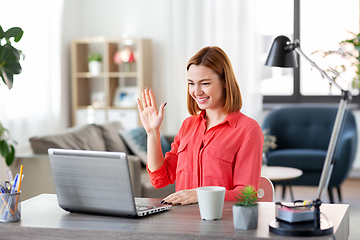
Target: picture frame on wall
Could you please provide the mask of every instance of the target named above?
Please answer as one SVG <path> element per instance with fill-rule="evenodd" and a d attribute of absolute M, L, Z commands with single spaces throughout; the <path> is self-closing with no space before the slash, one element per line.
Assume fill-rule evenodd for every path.
<path fill-rule="evenodd" d="M 137 87 L 118 87 L 115 92 L 113 101 L 113 105 L 117 107 L 126 107 L 124 108 L 136 107 L 136 102 L 138 98 L 138 91 Z"/>

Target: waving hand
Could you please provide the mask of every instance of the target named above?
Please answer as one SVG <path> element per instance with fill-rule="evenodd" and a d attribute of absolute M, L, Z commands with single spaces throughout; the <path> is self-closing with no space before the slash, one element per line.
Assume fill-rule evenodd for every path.
<path fill-rule="evenodd" d="M 164 113 L 164 108 L 166 104 L 166 103 L 161 104 L 159 111 L 157 107 L 156 102 L 153 91 L 151 90 L 145 89 L 142 93 L 142 104 L 140 100 L 137 101 L 138 109 L 141 121 L 143 126 L 148 133 L 154 130 L 158 130 L 160 127 L 163 119 Z"/>

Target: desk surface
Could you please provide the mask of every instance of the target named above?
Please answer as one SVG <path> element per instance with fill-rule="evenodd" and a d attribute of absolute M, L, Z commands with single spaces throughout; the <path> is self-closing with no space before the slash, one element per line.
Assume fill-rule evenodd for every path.
<path fill-rule="evenodd" d="M 63 210 L 58 206 L 56 194 L 43 194 L 25 201 L 21 203 L 22 219 L 18 222 L 0 224 L 1 239 L 105 239 L 214 239 L 287 239 L 289 237 L 279 236 L 269 232 L 269 222 L 273 220 L 275 215 L 275 210 L 274 203 L 259 203 L 259 217 L 258 228 L 255 230 L 239 230 L 233 228 L 232 206 L 235 202 L 225 202 L 222 220 L 208 221 L 201 220 L 198 205 L 194 204 L 185 206 L 174 206 L 168 211 L 136 219 L 69 213 Z M 349 232 L 349 220 L 348 205 L 344 204 L 323 204 L 320 209 L 334 224 L 334 231 L 336 239 L 347 239 Z M 303 238 L 308 240 L 313 239 L 333 239 L 333 235 L 329 235 L 316 238 Z M 161 199 L 140 199 L 145 202 L 159 201 Z"/>
<path fill-rule="evenodd" d="M 267 177 L 272 181 L 285 181 L 295 179 L 299 177 L 303 174 L 302 170 L 295 168 L 288 167 L 274 166 L 265 166 L 263 170 L 262 168 L 262 175 L 263 175 Z"/>

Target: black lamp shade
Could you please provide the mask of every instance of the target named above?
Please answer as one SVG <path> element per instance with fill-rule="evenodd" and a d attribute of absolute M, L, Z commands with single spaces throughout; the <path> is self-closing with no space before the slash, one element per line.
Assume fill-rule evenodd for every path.
<path fill-rule="evenodd" d="M 269 66 L 284 67 L 291 67 L 293 68 L 298 67 L 296 56 L 295 52 L 290 48 L 286 49 L 284 48 L 290 44 L 290 39 L 285 36 L 278 36 L 274 40 L 267 59 L 265 65 Z"/>

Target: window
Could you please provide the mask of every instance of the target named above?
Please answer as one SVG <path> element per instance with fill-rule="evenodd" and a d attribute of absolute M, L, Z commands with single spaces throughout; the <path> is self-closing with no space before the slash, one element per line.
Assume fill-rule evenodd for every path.
<path fill-rule="evenodd" d="M 292 40 L 299 39 L 301 44 L 301 48 L 305 54 L 324 70 L 329 69 L 334 64 L 334 60 L 324 59 L 318 54 L 312 54 L 317 50 L 329 51 L 330 50 L 337 50 L 341 41 L 355 37 L 350 32 L 357 34 L 359 31 L 359 1 L 355 0 L 338 1 L 333 0 L 303 1 L 295 0 L 290 4 L 285 1 L 281 6 L 287 4 L 283 9 L 290 9 L 285 13 L 279 10 L 274 19 L 266 19 L 268 25 L 274 25 L 265 29 L 259 28 L 264 44 L 262 60 L 265 61 L 273 40 L 277 35 L 284 35 L 288 37 Z M 319 72 L 315 69 L 304 59 L 298 56 L 299 64 L 299 68 L 292 69 L 263 66 L 261 70 L 261 92 L 264 97 L 264 103 L 300 103 L 305 102 L 328 103 L 338 103 L 340 91 L 329 84 L 328 80 L 322 78 Z M 348 89 L 355 95 L 359 94 L 357 89 L 351 89 L 352 75 L 348 73 L 346 75 L 342 75 L 342 79 L 337 80 L 338 84 L 345 89 Z M 275 22 L 276 18 L 282 18 L 282 25 Z M 353 102 L 360 102 L 360 97 L 355 96 Z M 294 25 L 289 28 L 289 21 Z"/>

